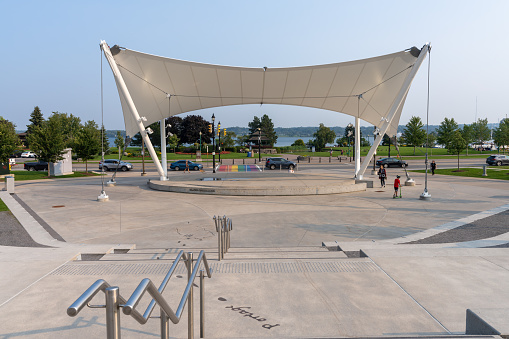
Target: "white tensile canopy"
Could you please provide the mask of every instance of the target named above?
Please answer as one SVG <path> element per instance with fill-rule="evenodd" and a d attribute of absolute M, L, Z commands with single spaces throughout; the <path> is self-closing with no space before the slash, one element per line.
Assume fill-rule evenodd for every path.
<path fill-rule="evenodd" d="M 146 126 L 174 115 L 207 108 L 232 105 L 253 104 L 276 104 L 302 106 L 324 109 L 346 114 L 363 120 L 380 128 L 380 132 L 394 135 L 397 131 L 401 113 L 411 82 L 421 63 L 428 45 L 420 49 L 414 47 L 400 52 L 367 59 L 323 65 L 285 68 L 254 68 L 223 66 L 184 61 L 147 54 L 115 46 L 109 49 L 104 41 L 101 45 L 114 73 L 121 100 L 127 136 L 132 136 L 139 132 L 143 132 Z M 359 169 L 356 165 L 356 175 Z"/>
<path fill-rule="evenodd" d="M 251 68 L 214 65 L 177 60 L 114 47 L 112 53 L 140 115 L 147 118 L 147 125 L 171 116 L 201 109 L 231 105 L 254 104 L 278 104 L 310 107 L 324 109 L 354 116 L 377 126 L 387 114 L 416 58 L 409 50 L 387 55 L 361 60 L 323 65 L 286 68 Z M 121 94 L 121 99 L 127 133 L 130 137 L 139 132 L 124 98 Z M 400 118 L 402 105 L 393 120 L 387 134 L 395 135 Z M 170 106 L 168 102 L 168 95 L 172 96 Z M 363 95 L 359 103 L 358 95 Z"/>

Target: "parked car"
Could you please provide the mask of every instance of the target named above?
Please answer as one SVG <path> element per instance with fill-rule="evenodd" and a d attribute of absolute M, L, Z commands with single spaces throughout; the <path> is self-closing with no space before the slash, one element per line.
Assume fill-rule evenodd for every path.
<path fill-rule="evenodd" d="M 297 164 L 291 161 L 278 157 L 270 157 L 272 158 L 267 158 L 266 162 L 265 167 L 273 170 L 277 168 L 288 169 L 293 170 L 297 165 Z"/>
<path fill-rule="evenodd" d="M 37 155 L 33 152 L 29 151 L 26 151 L 21 154 L 21 158 L 35 158 L 36 156 Z"/>
<path fill-rule="evenodd" d="M 18 150 L 15 150 L 10 157 L 11 158 L 20 158 L 23 152 Z"/>
<path fill-rule="evenodd" d="M 30 171 L 47 171 L 48 169 L 48 163 L 43 161 L 39 161 L 37 162 L 25 162 L 24 165 L 24 169 Z"/>
<path fill-rule="evenodd" d="M 407 167 L 408 165 L 406 162 L 395 158 L 384 158 L 376 161 L 376 166 L 379 167 L 381 166 L 379 165 L 384 165 L 385 168 L 390 167 Z"/>
<path fill-rule="evenodd" d="M 179 160 L 170 164 L 170 169 L 177 171 L 186 169 L 186 160 Z M 189 170 L 193 170 L 197 171 L 203 169 L 203 165 L 198 163 L 193 162 L 189 160 L 187 160 Z"/>
<path fill-rule="evenodd" d="M 493 166 L 496 165 L 496 166 L 509 165 L 509 156 L 503 155 L 491 155 L 486 159 L 486 163 Z"/>
<path fill-rule="evenodd" d="M 120 163 L 118 159 L 106 159 L 103 164 L 102 160 L 99 163 L 99 170 L 102 170 L 103 166 L 105 171 L 113 170 L 117 169 L 117 165 L 119 170 L 123 171 L 127 171 L 133 169 L 133 165 L 132 164 L 128 162 L 120 161 Z"/>

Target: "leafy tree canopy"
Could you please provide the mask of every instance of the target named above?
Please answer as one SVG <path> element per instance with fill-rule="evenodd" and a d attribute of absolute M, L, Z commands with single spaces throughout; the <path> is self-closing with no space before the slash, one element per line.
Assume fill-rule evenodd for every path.
<path fill-rule="evenodd" d="M 11 122 L 7 120 L 0 116 L 0 163 L 8 163 L 10 157 L 19 143 L 19 139 L 15 130 L 15 125 Z"/>
<path fill-rule="evenodd" d="M 303 140 L 301 139 L 296 139 L 294 143 L 293 142 L 291 146 L 296 147 L 304 147 L 306 146 Z"/>
<path fill-rule="evenodd" d="M 424 125 L 422 122 L 420 117 L 412 116 L 406 126 L 402 135 L 404 141 L 409 145 L 414 147 L 413 155 L 415 155 L 416 146 L 420 146 L 425 143 L 426 139 L 426 131 L 423 129 Z"/>
<path fill-rule="evenodd" d="M 449 118 L 444 118 L 444 120 L 439 126 L 437 130 L 437 142 L 442 145 L 443 145 L 447 148 L 449 148 L 449 144 L 454 133 L 458 128 L 458 125 L 454 119 L 455 118 L 447 119 Z"/>
<path fill-rule="evenodd" d="M 478 119 L 478 121 L 473 123 L 472 126 L 472 138 L 479 146 L 480 147 L 482 146 L 483 142 L 490 139 L 490 130 L 488 126 L 488 122 L 487 118 L 485 119 Z"/>
<path fill-rule="evenodd" d="M 49 163 L 54 163 L 64 158 L 62 156 L 66 147 L 66 143 L 64 135 L 62 132 L 63 128 L 62 123 L 62 118 L 51 116 L 39 126 L 34 126 L 32 133 L 28 134 L 27 138 L 29 142 L 31 150 L 35 152 L 40 159 Z"/>
<path fill-rule="evenodd" d="M 33 111 L 30 115 L 31 118 L 28 120 L 32 123 L 28 125 L 27 126 L 27 133 L 31 133 L 34 126 L 41 126 L 44 120 L 43 115 L 38 106 L 35 106 Z"/>
<path fill-rule="evenodd" d="M 324 149 L 326 144 L 329 143 L 333 143 L 335 139 L 336 135 L 334 131 L 327 127 L 322 123 L 320 123 L 318 130 L 313 134 L 314 138 L 312 142 L 315 147 L 320 151 Z"/>
<path fill-rule="evenodd" d="M 97 124 L 93 121 L 87 121 L 80 129 L 77 134 L 74 141 L 74 146 L 73 150 L 76 154 L 78 158 L 80 158 L 86 162 L 86 170 L 88 173 L 88 161 L 94 158 L 97 154 L 101 152 L 101 133 L 99 129 Z"/>
<path fill-rule="evenodd" d="M 252 122 L 248 123 L 249 129 L 251 135 L 258 135 L 258 128 L 262 129 L 260 133 L 268 139 L 266 143 L 272 146 L 277 142 L 278 137 L 274 129 L 274 125 L 272 121 L 267 114 L 264 114 L 261 119 L 255 116 Z"/>
<path fill-rule="evenodd" d="M 495 143 L 500 146 L 505 146 L 509 145 L 509 119 L 506 118 L 501 121 L 500 122 L 498 128 L 495 129 L 493 134 Z"/>

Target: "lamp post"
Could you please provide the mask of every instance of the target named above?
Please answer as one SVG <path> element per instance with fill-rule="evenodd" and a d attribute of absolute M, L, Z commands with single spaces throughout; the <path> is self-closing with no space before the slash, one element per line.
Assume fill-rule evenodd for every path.
<path fill-rule="evenodd" d="M 259 150 L 259 162 L 261 162 L 261 128 L 257 128 L 258 132 L 258 140 L 259 148 L 258 146 Z"/>
<path fill-rule="evenodd" d="M 201 130 L 199 133 L 200 139 L 200 153 L 201 155 L 202 147 L 201 149 L 202 145 L 201 140 L 202 134 Z"/>
<path fill-rule="evenodd" d="M 215 117 L 213 113 L 212 118 L 212 128 L 213 146 L 212 150 L 213 164 L 213 173 L 217 173 L 215 171 Z"/>
<path fill-rule="evenodd" d="M 219 138 L 218 141 L 219 157 L 219 162 L 221 162 L 221 143 L 220 139 L 221 133 L 221 127 L 220 129 L 221 124 L 219 121 L 217 128 L 217 133 Z"/>

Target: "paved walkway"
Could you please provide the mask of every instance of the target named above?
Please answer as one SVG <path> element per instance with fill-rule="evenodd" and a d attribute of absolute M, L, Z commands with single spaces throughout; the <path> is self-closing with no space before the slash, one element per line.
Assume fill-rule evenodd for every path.
<path fill-rule="evenodd" d="M 100 278 L 120 287 L 121 294 L 128 297 L 142 278 L 149 277 L 158 285 L 178 249 L 206 249 L 215 271 L 212 279 L 206 281 L 207 337 L 315 337 L 445 335 L 465 333 L 466 308 L 507 308 L 509 293 L 501 282 L 509 280 L 509 257 L 506 248 L 485 248 L 509 243 L 507 232 L 508 185 L 505 181 L 435 176 L 428 182 L 433 201 L 424 202 L 417 199 L 423 188 L 421 175 L 414 174 L 417 186 L 404 188 L 404 199 L 392 199 L 392 189 L 375 188 L 360 192 L 333 195 L 264 197 L 212 196 L 153 191 L 146 187 L 147 179 L 156 180 L 156 175 L 140 177 L 138 173 L 119 173 L 117 186 L 104 188 L 111 201 L 102 204 L 95 200 L 101 191 L 99 178 L 63 179 L 16 183 L 16 195 L 64 241 L 57 240 L 11 196 L 2 191 L 0 195 L 35 243 L 52 248 L 0 246 L 0 320 L 0 338 L 78 338 L 105 337 L 104 310 L 86 308 L 74 319 L 66 315 L 66 309 L 91 283 Z M 217 262 L 217 239 L 212 219 L 213 215 L 226 215 L 233 219 L 232 248 L 225 261 Z M 158 337 L 159 323 L 155 318 L 143 327 L 122 314 L 123 338 Z M 176 305 L 184 282 L 185 271 L 181 268 L 165 292 L 172 306 Z M 435 241 L 451 235 L 455 227 L 476 231 L 495 228 L 496 232 L 473 237 L 451 238 L 454 243 Z M 344 251 L 364 253 L 360 258 L 348 258 L 344 252 L 323 252 L 322 242 L 336 244 Z M 347 178 L 350 172 L 332 167 L 308 174 Z M 186 337 L 186 318 L 182 323 L 171 327 L 171 337 Z M 172 181 L 184 180 L 182 174 L 171 173 Z M 101 260 L 74 261 L 80 254 L 84 258 Z M 101 295 L 93 303 L 103 303 Z M 399 170 L 391 170 L 390 175 L 397 175 Z M 194 180 L 191 172 L 185 180 Z M 124 253 L 134 245 L 137 249 Z"/>

